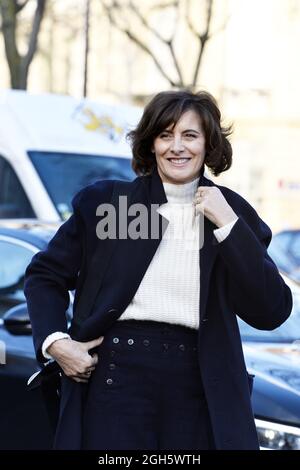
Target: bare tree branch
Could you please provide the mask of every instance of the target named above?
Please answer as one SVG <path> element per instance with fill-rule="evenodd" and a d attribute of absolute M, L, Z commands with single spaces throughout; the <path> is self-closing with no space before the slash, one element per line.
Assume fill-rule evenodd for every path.
<path fill-rule="evenodd" d="M 155 10 L 160 10 L 168 8 L 175 6 L 175 8 L 178 4 L 178 0 L 171 0 L 171 1 L 164 3 L 156 4 L 151 6 L 150 9 L 150 10 L 154 11 Z"/>
<path fill-rule="evenodd" d="M 161 73 L 169 82 L 172 86 L 179 86 L 179 84 L 173 81 L 171 77 L 167 75 L 167 74 L 160 63 L 159 63 L 157 59 L 150 49 L 128 30 L 123 31 L 126 33 L 128 37 L 147 53 L 152 59 Z"/>
<path fill-rule="evenodd" d="M 229 14 L 224 21 L 223 24 L 222 24 L 211 33 L 210 32 L 209 38 L 212 38 L 210 37 L 215 36 L 221 32 L 223 32 L 226 28 L 229 18 Z"/>
<path fill-rule="evenodd" d="M 17 1 L 19 0 L 14 0 L 15 5 L 15 9 L 16 13 L 19 13 L 27 4 L 29 0 L 24 0 L 24 1 L 20 3 L 20 2 Z"/>
<path fill-rule="evenodd" d="M 37 4 L 33 20 L 32 29 L 29 41 L 27 53 L 22 60 L 22 66 L 24 70 L 28 70 L 28 68 L 33 58 L 35 52 L 37 48 L 37 41 L 41 23 L 45 10 L 46 0 L 37 0 Z"/>
<path fill-rule="evenodd" d="M 213 4 L 213 0 L 206 0 L 206 22 L 205 29 L 203 33 L 198 35 L 199 43 L 199 51 L 195 66 L 192 82 L 192 86 L 195 86 L 197 82 L 197 79 L 201 62 L 206 44 L 210 37 L 210 32 L 212 13 Z"/>
<path fill-rule="evenodd" d="M 197 39 L 199 35 L 198 33 L 194 27 L 191 21 L 190 16 L 190 0 L 187 0 L 186 4 L 185 15 L 185 19 L 188 26 L 190 30 L 195 36 Z"/>
<path fill-rule="evenodd" d="M 145 28 L 151 32 L 156 37 L 165 45 L 169 48 L 172 59 L 179 78 L 179 82 L 178 85 L 181 86 L 183 85 L 183 79 L 181 71 L 174 51 L 173 42 L 175 34 L 176 29 L 176 25 L 179 13 L 179 4 L 178 0 L 172 2 L 172 6 L 176 8 L 176 18 L 174 24 L 174 29 L 170 39 L 168 40 L 164 39 L 158 32 L 156 29 L 152 28 L 145 18 L 140 12 L 135 4 L 130 0 L 129 2 L 129 6 L 132 11 L 139 19 Z"/>
<path fill-rule="evenodd" d="M 177 72 L 178 73 L 179 81 L 178 85 L 181 87 L 184 84 L 183 79 L 182 73 L 178 62 L 176 57 L 173 45 L 173 39 L 166 45 L 168 45 L 170 52 L 172 58 Z"/>
<path fill-rule="evenodd" d="M 174 0 L 176 1 L 172 2 L 172 6 L 175 7 L 176 17 L 175 16 L 174 27 L 173 32 L 172 32 L 170 40 L 167 45 L 168 45 L 173 62 L 179 78 L 180 86 L 184 86 L 184 82 L 181 70 L 178 61 L 176 57 L 174 48 L 174 44 L 176 29 L 179 19 L 179 0 Z"/>
<path fill-rule="evenodd" d="M 142 40 L 140 39 L 127 28 L 123 27 L 117 23 L 115 19 L 112 14 L 111 7 L 107 6 L 104 2 L 102 4 L 112 25 L 116 27 L 117 29 L 121 31 L 133 42 L 147 54 L 151 57 L 155 64 L 158 69 L 165 79 L 173 86 L 178 86 L 171 77 L 167 74 L 158 60 L 154 54 Z M 118 2 L 114 2 L 113 5 L 115 7 L 119 7 Z"/>
<path fill-rule="evenodd" d="M 22 9 L 27 4 L 28 0 L 24 0 L 21 4 L 15 0 L 0 0 L 0 11 L 2 18 L 2 29 L 4 40 L 6 56 L 9 68 L 12 88 L 26 89 L 27 85 L 27 80 L 29 67 L 37 48 L 37 40 L 39 31 L 45 8 L 46 0 L 36 0 L 37 4 L 34 16 L 31 33 L 29 40 L 27 53 L 23 56 L 19 53 L 17 45 L 17 16 Z"/>
<path fill-rule="evenodd" d="M 173 23 L 173 31 L 170 38 L 173 43 L 173 39 L 174 40 L 180 16 L 180 7 L 179 0 L 175 0 L 173 3 L 173 8 L 174 6 L 176 15 L 175 20 Z"/>
<path fill-rule="evenodd" d="M 129 7 L 132 11 L 140 20 L 144 27 L 154 34 L 153 35 L 157 37 L 159 40 L 165 44 L 168 44 L 168 41 L 161 36 L 156 29 L 150 26 L 150 25 L 143 16 L 138 9 L 137 6 L 132 3 L 132 1 L 129 1 Z"/>
<path fill-rule="evenodd" d="M 200 32 L 194 26 L 190 12 L 192 3 L 191 0 L 171 0 L 167 2 L 162 1 L 148 8 L 147 12 L 156 10 L 175 9 L 175 18 L 169 39 L 165 39 L 160 31 L 153 27 L 142 8 L 142 3 L 137 4 L 134 0 L 129 0 L 123 3 L 118 0 L 112 0 L 108 3 L 102 0 L 103 7 L 112 25 L 122 32 L 145 53 L 150 57 L 163 77 L 174 87 L 195 87 L 197 83 L 200 68 L 203 58 L 204 51 L 207 43 L 212 36 L 211 29 L 212 17 L 214 4 L 213 0 L 203 0 L 205 9 L 204 14 L 204 30 Z M 198 53 L 196 57 L 191 79 L 185 85 L 184 68 L 178 59 L 178 54 L 176 53 L 175 42 L 179 24 L 182 19 L 180 16 L 181 7 L 185 5 L 185 14 L 183 18 L 185 25 L 196 39 L 198 46 Z M 151 49 L 141 35 L 129 25 L 123 22 L 124 14 L 126 9 L 140 24 L 143 28 L 154 36 L 166 48 L 169 53 L 169 57 L 173 64 L 177 78 L 173 79 L 161 63 L 160 54 Z M 194 1 L 193 5 L 194 7 L 198 4 Z"/>
<path fill-rule="evenodd" d="M 19 66 L 20 60 L 20 56 L 17 48 L 16 39 L 16 3 L 9 0 L 1 0 L 0 4 L 2 19 L 2 28 L 4 40 L 5 48 L 6 55 L 10 72 L 11 78 L 12 83 L 14 83 L 15 77 L 15 71 Z"/>

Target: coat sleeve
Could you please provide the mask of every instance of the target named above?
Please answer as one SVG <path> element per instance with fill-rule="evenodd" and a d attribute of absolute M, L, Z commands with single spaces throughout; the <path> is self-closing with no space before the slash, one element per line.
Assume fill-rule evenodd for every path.
<path fill-rule="evenodd" d="M 250 325 L 258 329 L 271 330 L 280 326 L 290 315 L 292 307 L 292 297 L 290 289 L 284 282 L 275 264 L 268 254 L 267 249 L 272 237 L 271 230 L 259 217 L 252 207 L 251 211 L 246 220 L 240 213 L 239 218 L 226 239 L 219 244 L 219 252 L 227 267 L 228 277 L 228 294 L 235 313 Z"/>
<path fill-rule="evenodd" d="M 27 268 L 25 275 L 25 279 L 24 292 L 27 300 L 28 310 L 32 326 L 33 338 L 35 348 L 38 360 L 42 362 L 45 361 L 41 351 L 41 347 L 46 337 L 56 331 L 67 332 L 66 311 L 69 305 L 69 291 L 75 289 L 79 271 L 82 262 L 83 248 L 83 231 L 82 222 L 78 208 L 82 193 L 81 191 L 73 200 L 72 204 L 74 211 L 73 215 L 62 225 L 49 243 L 47 249 L 36 254 Z"/>

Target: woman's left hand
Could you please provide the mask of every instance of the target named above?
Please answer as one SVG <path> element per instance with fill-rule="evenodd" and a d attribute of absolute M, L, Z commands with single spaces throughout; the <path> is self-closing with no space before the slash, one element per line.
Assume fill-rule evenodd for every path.
<path fill-rule="evenodd" d="M 237 219 L 238 217 L 226 200 L 219 188 L 215 187 L 199 186 L 196 193 L 194 201 L 196 212 L 204 214 L 207 218 L 219 228 Z"/>

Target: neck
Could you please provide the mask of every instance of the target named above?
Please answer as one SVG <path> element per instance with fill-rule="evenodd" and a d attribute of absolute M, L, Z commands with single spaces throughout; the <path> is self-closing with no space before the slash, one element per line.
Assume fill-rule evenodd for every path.
<path fill-rule="evenodd" d="M 163 182 L 165 193 L 169 203 L 178 203 L 176 204 L 190 203 L 193 201 L 199 182 L 199 177 L 189 182 L 182 184 L 175 184 L 171 183 Z"/>

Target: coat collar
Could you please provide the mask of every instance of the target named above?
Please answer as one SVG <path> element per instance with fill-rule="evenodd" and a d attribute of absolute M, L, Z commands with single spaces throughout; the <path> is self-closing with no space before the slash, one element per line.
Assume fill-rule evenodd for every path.
<path fill-rule="evenodd" d="M 152 204 L 156 204 L 160 205 L 164 204 L 168 202 L 165 192 L 164 188 L 163 183 L 156 167 L 155 167 L 151 175 L 145 178 L 149 178 L 149 191 L 148 196 Z M 211 181 L 204 176 L 204 165 L 201 170 L 198 186 L 211 186 L 215 184 Z"/>

